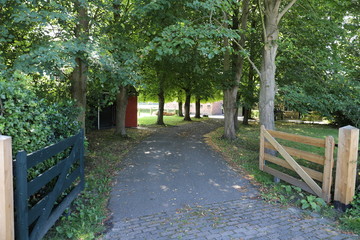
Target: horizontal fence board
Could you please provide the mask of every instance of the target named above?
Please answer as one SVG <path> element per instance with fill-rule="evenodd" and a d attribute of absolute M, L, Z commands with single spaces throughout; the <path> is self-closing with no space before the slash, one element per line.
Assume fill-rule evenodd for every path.
<path fill-rule="evenodd" d="M 267 130 L 273 137 L 282 139 L 290 141 L 297 142 L 309 145 L 320 147 L 325 147 L 325 140 L 323 139 L 316 138 L 305 136 L 304 136 L 293 134 L 282 132 L 271 130 Z"/>
<path fill-rule="evenodd" d="M 293 148 L 284 146 L 282 147 L 292 156 L 307 160 L 317 164 L 324 165 L 325 160 L 325 156 L 318 155 L 318 154 L 308 152 Z M 274 146 L 272 146 L 269 142 L 265 142 L 265 148 L 276 150 Z"/>
<path fill-rule="evenodd" d="M 264 166 L 264 172 L 266 172 L 280 179 L 298 187 L 299 187 L 305 191 L 315 195 L 317 195 L 306 183 L 295 178 L 291 176 L 281 172 L 275 169 L 271 168 L 267 166 Z"/>
<path fill-rule="evenodd" d="M 300 166 L 285 150 L 276 140 L 268 131 L 264 130 L 263 132 L 264 136 L 275 148 L 281 155 L 291 166 L 294 170 L 308 185 L 316 194 L 318 196 L 322 196 L 322 190 L 319 186 Z"/>
<path fill-rule="evenodd" d="M 79 134 L 75 135 L 62 141 L 56 144 L 46 147 L 43 149 L 32 153 L 27 156 L 28 162 L 28 169 L 29 169 L 46 160 L 60 153 L 68 148 L 73 146 L 77 140 L 78 142 L 79 140 Z"/>
<path fill-rule="evenodd" d="M 28 197 L 29 197 L 35 193 L 54 178 L 58 176 L 65 169 L 63 169 L 65 165 L 70 160 L 70 164 L 74 164 L 75 161 L 78 160 L 79 156 L 79 149 L 74 148 L 68 157 L 67 157 L 43 173 L 38 176 L 28 183 Z"/>
<path fill-rule="evenodd" d="M 47 184 L 53 179 L 57 177 L 63 170 L 63 168 L 66 162 L 70 158 L 66 158 L 60 162 L 46 171 L 35 178 L 28 183 L 28 197 L 32 196 L 32 195 L 38 191 Z"/>
<path fill-rule="evenodd" d="M 46 205 L 47 201 L 49 197 L 48 195 L 47 195 L 38 202 L 30 209 L 29 208 L 28 223 L 30 226 L 41 214 Z"/>
<path fill-rule="evenodd" d="M 289 164 L 284 160 L 280 158 L 265 153 L 265 160 L 273 163 L 283 167 L 291 170 L 294 171 L 290 164 Z M 321 182 L 323 181 L 323 173 L 317 171 L 300 165 L 304 170 L 305 172 L 309 174 L 309 176 Z"/>
<path fill-rule="evenodd" d="M 62 214 L 65 210 L 81 191 L 83 186 L 79 185 L 73 189 L 65 198 L 52 212 L 50 216 L 39 232 L 33 232 L 30 236 L 30 240 L 33 240 L 42 239 L 50 228 L 54 225 L 57 220 Z"/>

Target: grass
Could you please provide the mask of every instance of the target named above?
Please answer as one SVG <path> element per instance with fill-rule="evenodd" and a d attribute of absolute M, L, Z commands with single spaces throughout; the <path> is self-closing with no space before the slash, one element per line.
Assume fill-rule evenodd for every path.
<path fill-rule="evenodd" d="M 125 155 L 130 151 L 132 147 L 142 139 L 150 134 L 150 131 L 145 129 L 127 129 L 129 138 L 124 138 L 114 135 L 114 130 L 110 129 L 91 132 L 87 134 L 88 142 L 88 152 L 85 160 L 86 166 L 85 172 L 86 184 L 85 189 L 82 193 L 73 203 L 71 207 L 66 213 L 47 234 L 44 239 L 52 240 L 75 239 L 79 239 L 84 240 L 97 238 L 106 228 L 106 222 L 108 214 L 107 205 L 110 192 L 112 188 L 112 181 L 117 171 L 121 170 L 121 162 Z"/>
<path fill-rule="evenodd" d="M 140 117 L 138 120 L 139 126 L 155 127 L 159 126 L 157 124 L 156 126 L 157 116 L 143 116 L 145 117 Z M 171 125 L 169 126 L 178 125 L 189 123 L 188 121 L 183 121 L 184 117 L 180 117 L 175 115 L 173 116 L 164 116 L 164 121 L 165 125 Z M 197 118 L 192 118 L 192 121 L 201 121 L 208 118 L 195 119 Z"/>

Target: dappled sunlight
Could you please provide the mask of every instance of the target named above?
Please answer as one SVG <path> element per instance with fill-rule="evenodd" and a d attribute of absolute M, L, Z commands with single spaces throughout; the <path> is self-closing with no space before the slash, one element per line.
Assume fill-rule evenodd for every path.
<path fill-rule="evenodd" d="M 161 184 L 160 189 L 165 192 L 169 190 L 169 188 L 167 186 L 163 185 L 162 186 Z"/>

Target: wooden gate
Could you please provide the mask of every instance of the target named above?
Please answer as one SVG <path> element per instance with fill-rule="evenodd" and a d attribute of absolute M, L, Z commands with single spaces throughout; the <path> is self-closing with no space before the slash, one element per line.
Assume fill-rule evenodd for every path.
<path fill-rule="evenodd" d="M 15 164 L 15 177 L 16 181 L 15 196 L 16 222 L 15 226 L 16 232 L 16 239 L 21 240 L 36 240 L 41 239 L 57 220 L 64 211 L 77 196 L 84 187 L 84 132 L 82 131 L 74 136 L 60 142 L 28 155 L 24 150 L 17 154 Z M 54 160 L 55 164 L 42 172 L 32 172 L 33 176 L 29 181 L 29 169 L 46 163 L 49 159 Z M 53 158 L 58 155 L 59 160 Z"/>
<path fill-rule="evenodd" d="M 331 136 L 321 139 L 270 130 L 266 130 L 264 126 L 261 126 L 260 143 L 260 151 L 259 166 L 260 170 L 268 173 L 282 180 L 299 187 L 308 192 L 323 198 L 326 202 L 330 202 L 331 198 L 332 172 L 334 161 L 333 157 L 334 147 L 334 138 Z M 281 145 L 275 138 L 323 148 L 325 148 L 324 155 L 321 155 Z M 296 172 L 301 179 L 291 176 L 278 169 L 276 169 L 266 164 L 267 162 L 275 164 L 283 168 Z M 311 167 L 306 167 L 299 164 L 299 162 L 293 158 L 300 159 L 303 163 L 310 162 L 322 166 L 322 171 L 312 169 Z M 282 158 L 269 154 L 269 150 L 276 151 L 280 154 Z M 321 187 L 317 182 L 322 183 Z"/>

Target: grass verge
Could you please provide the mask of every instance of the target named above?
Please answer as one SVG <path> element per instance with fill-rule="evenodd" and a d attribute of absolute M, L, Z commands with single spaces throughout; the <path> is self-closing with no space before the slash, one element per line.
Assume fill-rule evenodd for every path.
<path fill-rule="evenodd" d="M 82 193 L 73 203 L 70 209 L 68 209 L 65 215 L 60 218 L 56 224 L 48 233 L 44 239 L 53 240 L 74 239 L 85 240 L 98 238 L 106 228 L 106 222 L 108 214 L 107 205 L 112 186 L 113 178 L 117 171 L 121 170 L 121 164 L 122 160 L 132 147 L 142 139 L 149 135 L 151 131 L 144 129 L 128 129 L 127 132 L 130 138 L 124 138 L 114 135 L 114 129 L 103 130 L 90 132 L 87 136 L 89 145 L 85 163 L 86 167 L 85 171 L 86 179 L 85 189 Z"/>

